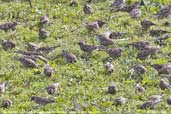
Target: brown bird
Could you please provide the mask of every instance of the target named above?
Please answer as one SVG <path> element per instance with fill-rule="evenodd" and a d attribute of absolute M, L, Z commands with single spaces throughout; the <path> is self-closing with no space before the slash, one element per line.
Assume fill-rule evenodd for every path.
<path fill-rule="evenodd" d="M 107 73 L 112 74 L 110 73 L 114 72 L 114 65 L 112 63 L 108 62 L 106 62 L 106 64 L 104 66 L 107 72 Z"/>
<path fill-rule="evenodd" d="M 135 93 L 145 93 L 145 91 L 146 91 L 144 87 L 140 86 L 141 85 L 137 83 L 135 86 Z"/>
<path fill-rule="evenodd" d="M 160 79 L 160 85 L 159 85 L 162 90 L 169 89 L 167 90 L 171 91 L 171 85 L 163 79 Z"/>
<path fill-rule="evenodd" d="M 118 11 L 121 9 L 125 6 L 125 0 L 114 0 L 114 2 L 109 6 L 111 7 L 111 11 L 115 11 L 113 12 Z"/>
<path fill-rule="evenodd" d="M 86 23 L 86 27 L 88 31 L 93 31 L 93 30 L 101 28 L 105 23 L 104 21 L 97 20 L 95 21 L 91 21 L 93 22 Z"/>
<path fill-rule="evenodd" d="M 44 70 L 45 77 L 46 76 L 51 77 L 54 71 L 53 68 L 47 65 L 45 65 Z"/>
<path fill-rule="evenodd" d="M 78 0 L 72 0 L 69 5 L 75 7 L 77 7 L 79 3 Z"/>
<path fill-rule="evenodd" d="M 28 46 L 28 51 L 34 51 L 38 49 L 38 46 L 34 43 L 30 42 L 26 45 Z"/>
<path fill-rule="evenodd" d="M 163 25 L 166 27 L 170 27 L 170 23 L 169 22 L 165 22 Z"/>
<path fill-rule="evenodd" d="M 45 47 L 41 47 L 36 50 L 36 51 L 41 53 L 44 52 L 48 54 L 49 53 L 53 51 L 57 48 L 61 46 L 59 45 L 55 46 Z"/>
<path fill-rule="evenodd" d="M 161 101 L 161 97 L 162 99 L 163 95 L 153 95 L 149 98 L 148 99 L 148 100 L 142 104 L 140 106 L 141 109 L 149 109 L 147 108 L 151 109 L 154 109 Z"/>
<path fill-rule="evenodd" d="M 155 65 L 150 65 L 157 70 L 158 74 L 170 74 L 171 72 L 171 65 L 169 64 L 153 64 Z"/>
<path fill-rule="evenodd" d="M 6 50 L 15 48 L 16 44 L 13 40 L 6 40 L 8 41 L 4 40 L 6 41 L 2 41 L 1 46 L 2 44 L 3 49 Z"/>
<path fill-rule="evenodd" d="M 72 53 L 62 50 L 62 54 L 64 58 L 65 58 L 68 63 L 73 63 L 77 61 L 77 60 L 76 56 Z"/>
<path fill-rule="evenodd" d="M 7 31 L 11 29 L 12 30 L 16 30 L 16 26 L 19 24 L 16 22 L 8 22 L 10 23 L 1 24 L 0 27 L 1 30 Z"/>
<path fill-rule="evenodd" d="M 141 9 L 135 8 L 137 9 L 133 9 L 130 13 L 130 16 L 135 19 L 136 18 L 140 17 L 141 15 Z"/>
<path fill-rule="evenodd" d="M 19 50 L 18 51 L 14 51 L 15 53 L 19 53 L 19 54 L 31 56 L 32 55 L 40 55 L 44 56 L 39 52 L 31 51 L 27 51 Z"/>
<path fill-rule="evenodd" d="M 93 14 L 94 12 L 94 11 L 91 5 L 85 4 L 83 8 L 84 13 L 87 14 Z"/>
<path fill-rule="evenodd" d="M 116 94 L 118 91 L 118 89 L 114 83 L 115 82 L 111 82 L 108 88 L 108 89 L 107 93 L 112 94 Z"/>
<path fill-rule="evenodd" d="M 44 98 L 36 96 L 32 96 L 31 99 L 31 100 L 36 102 L 38 104 L 42 105 L 46 105 L 50 103 L 55 103 L 55 101 L 49 98 Z"/>
<path fill-rule="evenodd" d="M 168 5 L 164 7 L 157 12 L 154 16 L 154 18 L 169 18 L 171 14 L 171 5 Z"/>
<path fill-rule="evenodd" d="M 45 15 L 40 18 L 40 23 L 43 24 L 49 24 L 49 20 L 48 15 Z"/>
<path fill-rule="evenodd" d="M 143 73 L 147 72 L 147 70 L 143 65 L 140 64 L 134 65 L 130 68 L 133 69 L 135 74 L 145 74 Z"/>
<path fill-rule="evenodd" d="M 138 42 L 134 42 L 128 45 L 131 45 L 137 49 L 141 50 L 145 48 L 147 45 L 151 45 L 149 41 L 136 41 Z"/>
<path fill-rule="evenodd" d="M 127 12 L 130 13 L 133 9 L 137 9 L 141 8 L 141 4 L 142 6 L 141 2 L 134 2 L 134 3 L 127 5 L 125 5 L 122 9 L 121 7 L 121 11 Z"/>
<path fill-rule="evenodd" d="M 105 53 L 108 53 L 110 57 L 115 58 L 121 57 L 123 50 L 122 48 L 108 48 L 104 50 L 107 52 Z"/>
<path fill-rule="evenodd" d="M 50 85 L 49 85 L 47 89 L 48 94 L 54 94 L 57 90 L 59 86 L 59 83 L 54 83 Z"/>
<path fill-rule="evenodd" d="M 157 37 L 163 35 L 167 33 L 171 33 L 165 30 L 158 29 L 156 30 L 151 30 L 150 32 L 150 36 L 155 37 Z"/>
<path fill-rule="evenodd" d="M 117 105 L 121 105 L 125 104 L 128 100 L 127 98 L 121 96 L 121 97 L 116 98 L 114 99 L 114 103 L 113 104 L 117 106 Z"/>
<path fill-rule="evenodd" d="M 3 100 L 1 106 L 3 108 L 8 108 L 12 106 L 12 101 L 8 99 L 7 100 Z"/>
<path fill-rule="evenodd" d="M 38 64 L 33 60 L 28 58 L 22 57 L 21 56 L 18 60 L 26 67 L 31 68 L 38 68 Z"/>
<path fill-rule="evenodd" d="M 117 39 L 124 36 L 125 35 L 127 34 L 124 32 L 111 32 L 110 36 L 108 37 L 111 39 Z"/>
<path fill-rule="evenodd" d="M 79 40 L 78 45 L 79 45 L 81 50 L 85 52 L 91 53 L 95 50 L 99 49 L 99 46 L 95 45 L 89 45 L 84 42 L 80 41 Z"/>
<path fill-rule="evenodd" d="M 39 29 L 39 38 L 48 38 L 50 35 L 50 33 L 44 29 Z"/>
<path fill-rule="evenodd" d="M 100 45 L 106 46 L 114 44 L 113 40 L 109 38 L 111 33 L 109 32 L 105 32 L 105 33 L 98 35 L 97 36 L 98 42 L 99 40 Z"/>
<path fill-rule="evenodd" d="M 141 26 L 143 30 L 148 30 L 151 26 L 155 25 L 157 25 L 152 22 L 148 20 L 144 20 L 141 22 Z"/>

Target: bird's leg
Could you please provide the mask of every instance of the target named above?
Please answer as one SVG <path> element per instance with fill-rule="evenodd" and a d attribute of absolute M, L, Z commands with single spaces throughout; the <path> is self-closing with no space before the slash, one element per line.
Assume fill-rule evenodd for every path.
<path fill-rule="evenodd" d="M 28 0 L 29 2 L 30 7 L 32 8 L 32 5 L 31 0 Z"/>

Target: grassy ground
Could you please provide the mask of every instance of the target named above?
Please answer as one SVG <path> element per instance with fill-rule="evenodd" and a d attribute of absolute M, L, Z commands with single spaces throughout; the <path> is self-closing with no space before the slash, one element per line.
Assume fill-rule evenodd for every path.
<path fill-rule="evenodd" d="M 15 33 L 12 31 L 5 32 L 0 30 L 0 40 L 4 40 L 11 39 L 15 41 L 17 45 L 15 49 L 4 51 L 0 45 L 0 82 L 8 80 L 9 84 L 5 93 L 1 94 L 0 101 L 4 99 L 10 99 L 13 103 L 12 107 L 6 109 L 0 108 L 0 112 L 24 112 L 33 111 L 37 112 L 44 111 L 57 112 L 61 113 L 74 111 L 74 106 L 72 101 L 75 100 L 83 107 L 85 112 L 100 113 L 124 113 L 136 114 L 141 113 L 148 114 L 155 113 L 157 114 L 162 112 L 167 113 L 171 113 L 170 107 L 166 102 L 166 98 L 170 95 L 169 91 L 161 91 L 159 88 L 159 79 L 163 76 L 159 76 L 155 70 L 151 66 L 146 66 L 148 71 L 143 76 L 141 83 L 146 89 L 146 94 L 135 94 L 134 90 L 134 86 L 136 82 L 134 79 L 128 79 L 131 74 L 129 70 L 130 66 L 134 63 L 167 63 L 170 59 L 170 57 L 165 55 L 171 51 L 171 47 L 169 46 L 163 47 L 161 52 L 154 56 L 142 61 L 136 58 L 138 52 L 135 48 L 129 47 L 124 47 L 128 43 L 141 40 L 149 40 L 154 44 L 155 37 L 151 37 L 148 32 L 142 34 L 140 23 L 143 19 L 148 19 L 158 24 L 150 29 L 154 29 L 159 28 L 170 31 L 170 27 L 166 27 L 162 26 L 165 21 L 171 22 L 170 19 L 162 19 L 160 20 L 152 18 L 152 14 L 157 13 L 158 7 L 147 6 L 142 8 L 143 12 L 141 17 L 138 19 L 132 19 L 128 13 L 120 13 L 122 12 L 113 13 L 109 11 L 110 1 L 108 0 L 100 0 L 94 3 L 93 6 L 95 13 L 91 15 L 85 15 L 82 9 L 85 2 L 84 0 L 79 0 L 77 8 L 69 6 L 70 1 L 64 0 L 38 0 L 33 0 L 33 9 L 30 8 L 28 2 L 9 1 L 1 0 L 0 11 L 0 24 L 16 21 L 20 23 Z M 114 18 L 110 19 L 104 27 L 103 27 L 95 32 L 100 33 L 107 31 L 120 31 L 128 33 L 124 38 L 126 40 L 121 40 L 117 39 L 112 47 L 123 47 L 124 49 L 123 56 L 112 61 L 115 67 L 115 71 L 110 75 L 106 74 L 103 61 L 109 57 L 104 51 L 95 51 L 90 58 L 90 61 L 86 61 L 85 59 L 81 59 L 82 52 L 77 44 L 78 41 L 83 40 L 90 44 L 99 44 L 94 34 L 87 31 L 87 29 L 83 26 L 79 29 L 73 32 L 70 32 L 73 30 L 87 22 L 97 20 L 107 20 L 114 15 Z M 67 50 L 73 53 L 77 56 L 78 60 L 75 64 L 68 64 L 62 56 L 60 56 L 54 60 L 49 60 L 48 64 L 56 70 L 53 76 L 49 78 L 43 75 L 43 69 L 44 63 L 38 61 L 41 67 L 38 69 L 32 69 L 24 68 L 20 62 L 14 59 L 20 55 L 13 53 L 15 50 L 26 50 L 28 42 L 33 42 L 40 46 L 52 46 L 60 44 L 61 46 L 51 53 L 45 56 L 52 58 L 61 54 L 62 49 Z M 163 101 L 153 110 L 144 110 L 138 109 L 138 105 L 142 103 L 150 96 L 156 94 L 160 94 L 162 93 L 166 94 Z M 45 14 L 48 14 L 52 24 L 43 27 L 50 32 L 50 37 L 43 40 L 38 38 L 38 24 L 40 17 Z M 39 106 L 34 102 L 29 99 L 33 95 L 44 97 L 49 97 L 55 100 L 58 103 L 49 104 L 45 106 Z M 52 95 L 48 95 L 46 89 L 48 85 L 55 82 L 60 82 L 60 86 L 57 92 Z M 113 99 L 119 96 L 123 96 L 129 99 L 127 104 L 118 107 L 113 105 Z M 112 80 L 113 80 L 120 91 L 115 95 L 106 94 L 107 88 Z M 33 75 L 38 70 L 42 72 L 40 75 Z M 163 4 L 167 4 L 170 0 L 162 0 Z M 169 38 L 167 42 L 171 41 Z"/>

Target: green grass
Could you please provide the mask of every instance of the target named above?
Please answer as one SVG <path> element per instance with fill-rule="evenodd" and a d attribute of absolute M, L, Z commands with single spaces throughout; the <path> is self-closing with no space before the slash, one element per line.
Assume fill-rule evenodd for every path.
<path fill-rule="evenodd" d="M 117 39 L 112 47 L 123 47 L 128 43 L 141 40 L 149 40 L 154 44 L 154 38 L 146 34 L 141 34 L 141 29 L 140 22 L 144 19 L 149 19 L 158 25 L 150 28 L 151 29 L 161 28 L 170 31 L 170 27 L 163 27 L 162 24 L 166 21 L 171 22 L 171 19 L 163 19 L 159 20 L 150 17 L 158 10 L 158 7 L 147 6 L 147 10 L 143 7 L 143 13 L 139 20 L 131 18 L 128 13 L 123 13 L 119 12 L 115 13 L 109 11 L 110 1 L 106 0 L 94 3 L 93 6 L 95 13 L 91 15 L 85 15 L 82 10 L 85 0 L 79 0 L 79 3 L 77 7 L 73 7 L 69 6 L 70 1 L 64 0 L 38 0 L 33 0 L 33 9 L 30 8 L 28 2 L 19 2 L 18 0 L 7 2 L 1 0 L 0 15 L 0 24 L 16 21 L 20 23 L 15 33 L 12 31 L 5 32 L 0 30 L 0 40 L 4 40 L 11 39 L 15 41 L 17 45 L 15 49 L 4 51 L 0 45 L 0 82 L 7 80 L 9 81 L 9 85 L 5 93 L 1 94 L 0 101 L 4 99 L 11 99 L 13 103 L 12 107 L 6 109 L 0 108 L 0 112 L 8 113 L 9 112 L 26 112 L 30 111 L 37 112 L 69 112 L 74 111 L 72 100 L 77 100 L 79 104 L 84 107 L 84 112 L 99 113 L 121 113 L 125 112 L 129 114 L 136 114 L 140 113 L 147 114 L 164 112 L 167 113 L 171 113 L 170 106 L 167 105 L 166 98 L 171 94 L 167 91 L 161 91 L 159 88 L 159 79 L 163 76 L 158 76 L 157 72 L 149 66 L 146 66 L 147 70 L 147 73 L 143 75 L 142 85 L 146 88 L 146 95 L 139 94 L 135 94 L 134 87 L 136 80 L 132 79 L 128 79 L 131 74 L 129 68 L 134 62 L 141 63 L 166 63 L 171 59 L 164 54 L 171 52 L 171 47 L 169 46 L 163 47 L 160 53 L 143 61 L 136 59 L 138 51 L 131 47 L 125 47 L 122 57 L 121 57 L 112 61 L 115 67 L 115 72 L 110 75 L 106 75 L 103 62 L 108 56 L 104 51 L 95 51 L 90 58 L 90 62 L 80 58 L 83 52 L 82 52 L 77 44 L 78 41 L 83 40 L 90 44 L 99 44 L 92 32 L 90 34 L 84 26 L 74 32 L 70 32 L 73 30 L 87 22 L 99 19 L 100 20 L 105 20 L 112 16 L 117 17 L 108 21 L 106 25 L 95 32 L 100 33 L 107 31 L 120 31 L 128 33 L 124 38 L 129 40 L 121 40 Z M 27 42 L 33 42 L 41 46 L 51 46 L 61 44 L 61 46 L 51 53 L 45 56 L 52 58 L 60 54 L 62 49 L 67 50 L 75 54 L 78 59 L 77 63 L 72 64 L 68 64 L 62 56 L 59 57 L 54 60 L 49 60 L 49 65 L 53 67 L 55 71 L 52 77 L 49 78 L 43 75 L 43 65 L 45 64 L 39 61 L 40 67 L 39 69 L 42 73 L 38 75 L 34 75 L 34 72 L 38 69 L 31 69 L 25 68 L 17 61 L 13 58 L 20 56 L 12 52 L 15 50 L 27 50 Z M 137 106 L 145 101 L 150 96 L 156 94 L 160 94 L 162 93 L 166 94 L 162 103 L 159 104 L 155 110 L 142 110 L 137 108 Z M 44 40 L 38 38 L 38 24 L 40 17 L 47 13 L 52 24 L 43 27 L 50 32 L 50 37 Z M 36 103 L 31 101 L 30 96 L 35 95 L 43 97 L 49 97 L 55 100 L 57 103 L 44 106 L 37 106 Z M 55 82 L 60 82 L 60 86 L 57 92 L 52 95 L 48 95 L 46 89 L 48 85 Z M 129 99 L 125 105 L 117 107 L 113 105 L 113 99 L 119 96 L 123 96 Z M 106 94 L 107 88 L 112 80 L 119 89 L 119 92 L 115 95 Z M 170 0 L 162 0 L 163 4 L 167 4 Z M 167 42 L 171 41 L 169 38 Z"/>

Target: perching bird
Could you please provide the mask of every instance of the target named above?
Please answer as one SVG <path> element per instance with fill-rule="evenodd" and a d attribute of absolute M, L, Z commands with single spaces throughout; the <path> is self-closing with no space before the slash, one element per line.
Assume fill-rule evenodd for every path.
<path fill-rule="evenodd" d="M 61 45 L 57 45 L 57 46 L 44 47 L 39 47 L 41 48 L 36 49 L 36 52 L 38 52 L 42 53 L 43 52 L 48 54 L 49 53 L 53 51 Z"/>
<path fill-rule="evenodd" d="M 140 17 L 141 15 L 141 9 L 140 9 L 136 8 L 138 9 L 134 9 L 130 12 L 130 16 L 135 19 L 136 18 Z"/>
<path fill-rule="evenodd" d="M 167 100 L 167 104 L 171 105 L 171 97 L 168 97 Z"/>
<path fill-rule="evenodd" d="M 54 72 L 53 68 L 47 65 L 45 65 L 44 70 L 44 75 L 50 77 L 51 77 Z"/>
<path fill-rule="evenodd" d="M 48 15 L 45 15 L 41 17 L 40 20 L 40 24 L 49 24 L 49 20 Z"/>
<path fill-rule="evenodd" d="M 7 100 L 3 100 L 1 106 L 3 108 L 8 108 L 12 106 L 12 101 L 8 99 Z"/>
<path fill-rule="evenodd" d="M 72 0 L 69 5 L 75 7 L 77 7 L 79 3 L 78 0 Z"/>
<path fill-rule="evenodd" d="M 106 46 L 114 44 L 113 40 L 109 38 L 111 33 L 109 32 L 105 32 L 105 33 L 98 35 L 97 36 L 98 42 L 99 40 L 100 45 Z"/>
<path fill-rule="evenodd" d="M 20 57 L 18 60 L 26 67 L 31 68 L 38 68 L 38 64 L 33 60 L 29 58 L 24 57 Z"/>
<path fill-rule="evenodd" d="M 39 29 L 39 38 L 48 38 L 50 35 L 50 33 L 44 29 Z"/>
<path fill-rule="evenodd" d="M 114 2 L 109 6 L 111 7 L 111 11 L 115 11 L 113 12 L 118 11 L 121 9 L 125 6 L 125 0 L 114 0 Z"/>
<path fill-rule="evenodd" d="M 106 22 L 99 20 L 95 20 L 97 21 L 91 21 L 93 22 L 86 23 L 86 27 L 88 31 L 93 31 L 93 30 L 101 28 L 105 23 Z"/>
<path fill-rule="evenodd" d="M 137 49 L 141 50 L 145 48 L 147 45 L 151 45 L 149 41 L 136 41 L 138 42 L 134 42 L 128 45 L 131 45 Z"/>
<path fill-rule="evenodd" d="M 6 31 L 10 30 L 10 29 L 14 31 L 15 29 L 16 31 L 16 26 L 19 24 L 16 22 L 10 22 L 8 23 L 2 24 L 0 25 L 0 29 Z"/>
<path fill-rule="evenodd" d="M 94 12 L 94 11 L 91 5 L 85 4 L 83 8 L 84 13 L 87 14 L 93 14 Z"/>
<path fill-rule="evenodd" d="M 123 50 L 122 48 L 109 48 L 105 49 L 105 52 L 108 53 L 109 56 L 113 58 L 116 58 L 121 57 Z"/>
<path fill-rule="evenodd" d="M 108 89 L 107 93 L 112 94 L 116 94 L 118 91 L 118 89 L 114 83 L 115 82 L 111 82 L 108 88 Z"/>
<path fill-rule="evenodd" d="M 156 24 L 148 20 L 144 20 L 142 21 L 141 22 L 141 26 L 143 30 L 148 30 L 151 26 L 156 25 Z"/>
<path fill-rule="evenodd" d="M 134 9 L 140 9 L 142 4 L 140 3 L 142 2 L 133 2 L 132 4 L 126 5 L 122 8 L 121 7 L 120 11 L 128 12 L 129 13 Z"/>
<path fill-rule="evenodd" d="M 170 27 L 170 23 L 166 21 L 163 25 L 166 27 Z"/>
<path fill-rule="evenodd" d="M 34 43 L 30 42 L 26 45 L 28 46 L 28 51 L 34 51 L 38 49 L 38 46 Z"/>
<path fill-rule="evenodd" d="M 54 94 L 57 90 L 59 86 L 59 83 L 54 83 L 50 85 L 49 85 L 47 89 L 48 94 Z"/>
<path fill-rule="evenodd" d="M 79 41 L 78 44 L 81 50 L 85 52 L 91 53 L 95 50 L 98 50 L 99 48 L 99 46 L 95 45 L 91 45 L 84 43 L 86 42 Z"/>
<path fill-rule="evenodd" d="M 171 5 L 168 5 L 164 7 L 157 12 L 154 16 L 154 18 L 169 18 L 171 15 Z"/>
<path fill-rule="evenodd" d="M 0 84 L 0 93 L 4 93 L 7 85 L 7 82 L 4 82 Z"/>
<path fill-rule="evenodd" d="M 6 40 L 8 41 L 4 40 L 6 41 L 2 41 L 1 46 L 2 44 L 3 49 L 6 50 L 15 48 L 16 44 L 13 40 Z"/>
<path fill-rule="evenodd" d="M 156 30 L 151 30 L 150 32 L 150 36 L 154 37 L 158 37 L 167 33 L 171 33 L 170 32 L 165 30 L 158 29 Z"/>
<path fill-rule="evenodd" d="M 36 102 L 38 104 L 42 105 L 46 105 L 50 103 L 55 103 L 55 101 L 49 98 L 44 98 L 36 96 L 32 96 L 31 99 L 31 100 Z"/>
<path fill-rule="evenodd" d="M 150 65 L 157 70 L 158 74 L 170 74 L 171 72 L 171 65 L 169 64 L 153 64 L 155 65 Z"/>
<path fill-rule="evenodd" d="M 149 97 L 147 101 L 140 105 L 140 108 L 143 109 L 149 109 L 147 108 L 152 109 L 153 109 L 161 102 L 161 98 L 165 95 L 153 95 Z"/>
<path fill-rule="evenodd" d="M 107 72 L 107 73 L 112 74 L 110 73 L 114 72 L 114 65 L 112 63 L 108 62 L 106 62 L 106 64 L 104 66 Z"/>
<path fill-rule="evenodd" d="M 171 85 L 163 79 L 160 79 L 160 85 L 159 85 L 162 90 L 169 89 L 167 90 L 171 91 Z"/>
<path fill-rule="evenodd" d="M 110 36 L 108 37 L 111 39 L 117 39 L 122 37 L 127 34 L 124 32 L 111 32 Z"/>
<path fill-rule="evenodd" d="M 135 86 L 135 93 L 145 93 L 145 91 L 146 91 L 144 87 L 140 86 L 141 85 L 137 83 Z"/>
<path fill-rule="evenodd" d="M 77 61 L 77 60 L 76 56 L 72 53 L 62 50 L 62 54 L 64 58 L 65 58 L 68 63 L 73 63 Z"/>
<path fill-rule="evenodd" d="M 133 69 L 135 74 L 145 74 L 143 73 L 147 72 L 147 70 L 143 65 L 140 64 L 134 65 L 130 68 Z"/>
<path fill-rule="evenodd" d="M 18 51 L 14 51 L 15 53 L 19 53 L 19 54 L 31 56 L 32 55 L 40 55 L 44 56 L 39 52 L 31 51 L 27 51 L 19 50 Z"/>
<path fill-rule="evenodd" d="M 127 98 L 121 96 L 121 97 L 116 98 L 114 99 L 114 103 L 113 104 L 117 106 L 117 105 L 121 105 L 125 104 L 128 100 Z"/>

